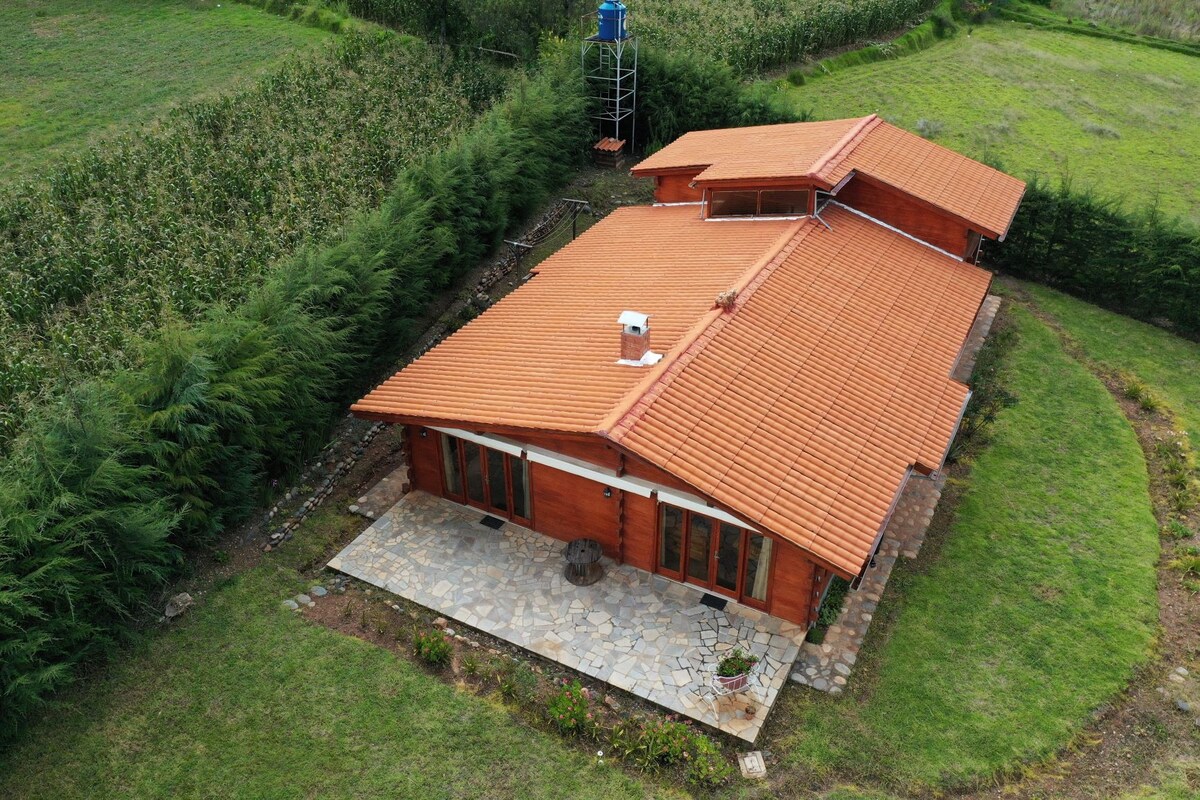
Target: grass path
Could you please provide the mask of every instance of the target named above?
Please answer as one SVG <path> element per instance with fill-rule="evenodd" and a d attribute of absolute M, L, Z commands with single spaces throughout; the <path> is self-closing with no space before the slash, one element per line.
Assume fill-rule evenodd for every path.
<path fill-rule="evenodd" d="M 122 130 L 150 120 L 171 105 L 210 91 L 226 91 L 230 85 L 277 63 L 285 54 L 328 38 L 330 34 L 230 0 L 105 0 L 6 0 L 0 4 L 0 166 L 0 180 L 15 177 L 52 162 L 59 154 L 79 147 L 96 136 Z"/>
<path fill-rule="evenodd" d="M 1173 412 L 1189 435 L 1193 449 L 1200 452 L 1200 344 L 1174 335 L 1160 328 L 1111 312 L 1038 284 L 1020 282 L 1020 287 L 1035 299 L 1038 305 L 1060 322 L 1064 328 L 1090 358 L 1111 368 L 1129 373 L 1145 383 Z"/>
<path fill-rule="evenodd" d="M 310 623 L 279 607 L 279 599 L 306 586 L 288 563 L 302 564 L 327 542 L 309 539 L 202 597 L 202 605 L 177 627 L 120 659 L 109 675 L 83 686 L 0 763 L 0 796 L 9 800 L 129 797 L 134 798 L 411 798 L 415 800 L 462 798 L 647 798 L 656 792 L 615 768 L 567 747 L 556 737 L 522 726 L 504 708 L 457 690 L 388 651 Z"/>
<path fill-rule="evenodd" d="M 889 619 L 887 640 L 865 649 L 859 671 L 845 699 L 797 693 L 773 720 L 771 749 L 784 753 L 789 770 L 878 783 L 897 790 L 971 783 L 1056 752 L 1087 724 L 1090 712 L 1122 689 L 1136 666 L 1146 660 L 1156 627 L 1155 570 L 1159 539 L 1149 500 L 1146 468 L 1135 435 L 1101 382 L 1064 353 L 1053 332 L 1022 309 L 1011 311 L 1019 337 L 1007 368 L 1007 381 L 1020 401 L 997 420 L 992 444 L 977 460 L 948 532 L 932 533 L 920 562 L 897 570 L 880 609 Z"/>
<path fill-rule="evenodd" d="M 904 58 L 851 68 L 789 90 L 798 108 L 811 110 L 821 119 L 876 113 L 905 128 L 916 130 L 921 119 L 943 126 L 935 141 L 976 158 L 993 159 L 1022 178 L 1040 174 L 1054 180 L 1068 174 L 1076 187 L 1091 187 L 1140 209 L 1157 197 L 1162 209 L 1200 224 L 1200 139 L 1193 134 L 1200 128 L 1200 58 L 1071 34 L 1027 29 L 1019 24 L 999 22 L 976 28 Z M 1147 176 L 1171 176 L 1159 191 Z"/>

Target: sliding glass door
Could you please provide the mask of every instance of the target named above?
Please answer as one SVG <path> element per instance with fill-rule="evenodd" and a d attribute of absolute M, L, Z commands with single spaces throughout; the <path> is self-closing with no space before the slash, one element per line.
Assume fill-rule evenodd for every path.
<path fill-rule="evenodd" d="M 657 571 L 673 578 L 702 586 L 729 596 L 751 605 L 765 608 L 768 596 L 768 586 L 772 540 L 759 534 L 700 513 L 660 503 L 657 555 Z"/>
<path fill-rule="evenodd" d="M 528 462 L 521 458 L 478 444 L 441 433 L 440 440 L 444 495 L 451 499 L 481 508 L 489 513 L 526 524 L 531 523 L 531 510 Z"/>

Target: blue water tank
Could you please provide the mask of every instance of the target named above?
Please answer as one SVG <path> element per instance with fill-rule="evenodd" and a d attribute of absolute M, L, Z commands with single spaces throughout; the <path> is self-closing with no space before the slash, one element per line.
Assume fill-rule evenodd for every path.
<path fill-rule="evenodd" d="M 606 0 L 599 7 L 598 11 L 599 29 L 598 39 L 602 41 L 619 41 L 627 38 L 626 25 L 626 17 L 627 11 L 625 5 L 619 0 Z"/>

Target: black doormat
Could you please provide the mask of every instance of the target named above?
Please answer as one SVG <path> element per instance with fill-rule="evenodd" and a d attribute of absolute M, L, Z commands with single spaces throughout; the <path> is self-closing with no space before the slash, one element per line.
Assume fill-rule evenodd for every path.
<path fill-rule="evenodd" d="M 481 524 L 489 528 L 497 530 L 501 529 L 505 523 L 505 521 L 490 515 L 486 515 L 480 520 Z"/>
<path fill-rule="evenodd" d="M 701 604 L 718 610 L 725 610 L 728 600 L 709 594 L 704 594 L 701 599 Z"/>

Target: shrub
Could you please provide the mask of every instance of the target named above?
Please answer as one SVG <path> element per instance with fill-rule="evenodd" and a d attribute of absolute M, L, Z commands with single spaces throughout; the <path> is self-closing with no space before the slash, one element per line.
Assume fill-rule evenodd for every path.
<path fill-rule="evenodd" d="M 428 665 L 436 667 L 443 667 L 449 663 L 454 648 L 444 632 L 435 629 L 428 631 L 417 631 L 413 637 L 413 648 L 414 654 Z"/>
<path fill-rule="evenodd" d="M 733 769 L 715 743 L 708 737 L 695 731 L 687 724 L 670 717 L 666 719 L 635 717 L 623 719 L 615 725 L 610 733 L 610 746 L 625 760 L 643 769 L 652 770 L 686 763 L 685 774 L 688 781 L 698 786 L 712 788 L 724 783 L 733 773 Z"/>
<path fill-rule="evenodd" d="M 158 476 L 143 463 L 148 444 L 129 420 L 131 409 L 117 396 L 92 382 L 70 389 L 57 404 L 37 410 L 0 467 L 0 741 L 11 738 L 27 718 L 43 707 L 49 694 L 70 682 L 75 666 L 107 655 L 133 634 L 129 624 L 179 563 L 178 551 L 167 541 L 176 516 L 152 489 Z"/>
<path fill-rule="evenodd" d="M 949 460 L 958 460 L 987 443 L 988 430 L 1002 410 L 1016 404 L 1017 398 L 1005 387 L 1002 371 L 1006 359 L 1016 340 L 1015 332 L 1009 323 L 1006 310 L 1002 308 L 998 314 L 988 337 L 979 351 L 969 382 L 972 393 L 965 409 L 959 431 L 950 448 Z"/>
<path fill-rule="evenodd" d="M 710 789 L 715 788 L 727 782 L 734 774 L 734 767 L 715 744 L 707 736 L 693 735 L 689 743 L 687 767 L 685 773 L 687 780 L 694 785 Z"/>
<path fill-rule="evenodd" d="M 1174 519 L 1167 522 L 1162 528 L 1162 537 L 1177 541 L 1189 539 L 1194 535 L 1193 531 L 1184 522 Z"/>
<path fill-rule="evenodd" d="M 533 701 L 536 697 L 538 690 L 538 677 L 527 664 L 509 659 L 505 659 L 498 666 L 495 675 L 498 689 L 501 695 L 507 699 L 519 702 L 526 703 Z"/>
<path fill-rule="evenodd" d="M 1168 221 L 1152 209 L 1135 215 L 1120 210 L 1113 202 L 1073 190 L 1068 183 L 1054 189 L 1035 181 L 1028 189 L 1019 212 L 1005 242 L 988 250 L 990 264 L 1011 274 L 1044 283 L 1101 306 L 1154 323 L 1169 325 L 1188 335 L 1200 335 L 1200 232 L 1181 223 Z"/>
<path fill-rule="evenodd" d="M 840 613 L 850 586 L 849 582 L 842 578 L 834 576 L 831 581 L 823 602 L 818 613 L 817 625 L 826 629 L 835 622 Z"/>
<path fill-rule="evenodd" d="M 692 53 L 675 54 L 656 48 L 646 48 L 641 54 L 639 64 L 639 91 L 637 113 L 637 146 L 654 149 L 672 141 L 684 133 L 694 130 L 808 120 L 809 114 L 794 111 L 786 95 L 770 84 L 747 88 L 742 85 L 731 68 L 723 62 L 699 57 Z"/>
<path fill-rule="evenodd" d="M 1189 553 L 1174 559 L 1171 563 L 1172 567 L 1182 572 L 1186 575 L 1193 578 L 1200 577 L 1200 554 L 1194 553 Z"/>
<path fill-rule="evenodd" d="M 450 147 L 403 169 L 382 209 L 358 218 L 337 243 L 320 250 L 308 249 L 280 263 L 241 304 L 168 325 L 139 351 L 137 368 L 115 378 L 72 386 L 41 404 L 0 464 L 0 737 L 7 737 L 57 689 L 70 682 L 76 665 L 105 654 L 130 633 L 134 615 L 181 562 L 179 546 L 208 543 L 217 531 L 243 517 L 265 477 L 293 469 L 318 447 L 348 398 L 377 375 L 379 367 L 414 340 L 422 313 L 437 287 L 448 285 L 511 224 L 539 206 L 583 154 L 588 130 L 579 80 L 568 80 L 570 63 L 550 53 L 543 75 L 527 80 Z"/>
<path fill-rule="evenodd" d="M 578 681 L 574 681 L 569 684 L 565 683 L 551 699 L 547 707 L 548 718 L 564 733 L 579 734 L 589 734 L 594 732 L 595 726 L 592 713 L 589 708 L 589 697 Z"/>

